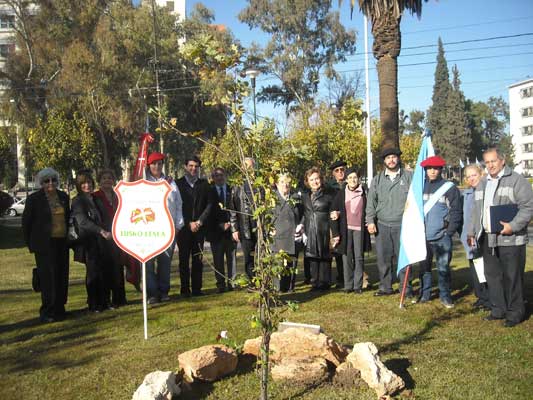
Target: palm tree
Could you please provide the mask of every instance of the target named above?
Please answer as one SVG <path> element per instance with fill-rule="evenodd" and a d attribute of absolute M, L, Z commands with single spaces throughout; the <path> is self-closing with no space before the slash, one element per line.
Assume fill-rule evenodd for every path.
<path fill-rule="evenodd" d="M 401 48 L 401 40 L 400 23 L 402 15 L 405 9 L 420 17 L 422 9 L 422 0 L 358 0 L 360 10 L 370 19 L 372 26 L 372 33 L 374 38 L 373 47 L 373 53 L 377 61 L 377 66 L 379 86 L 380 110 L 380 119 L 382 135 L 382 148 L 399 147 L 398 120 L 397 73 L 397 61 Z M 355 0 L 351 0 L 351 13 L 355 5 Z"/>

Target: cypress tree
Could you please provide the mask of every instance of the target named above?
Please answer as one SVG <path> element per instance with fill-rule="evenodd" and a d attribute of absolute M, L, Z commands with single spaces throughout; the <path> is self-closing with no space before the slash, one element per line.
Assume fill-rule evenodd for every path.
<path fill-rule="evenodd" d="M 449 165 L 458 165 L 460 160 L 464 160 L 468 153 L 471 143 L 471 131 L 469 127 L 469 123 L 466 110 L 465 98 L 460 86 L 459 72 L 456 64 L 452 69 L 452 76 L 453 74 L 451 89 L 448 95 L 446 110 L 446 125 L 442 128 L 443 137 L 447 138 L 447 142 L 445 146 L 441 147 L 441 153 L 447 161 Z"/>
<path fill-rule="evenodd" d="M 428 111 L 427 127 L 431 130 L 433 143 L 437 153 L 445 153 L 444 150 L 451 142 L 445 130 L 447 123 L 447 117 L 446 113 L 448 97 L 451 90 L 449 79 L 449 73 L 443 47 L 442 41 L 439 36 L 438 45 L 437 64 L 435 72 L 435 79 L 432 98 L 432 105 Z"/>

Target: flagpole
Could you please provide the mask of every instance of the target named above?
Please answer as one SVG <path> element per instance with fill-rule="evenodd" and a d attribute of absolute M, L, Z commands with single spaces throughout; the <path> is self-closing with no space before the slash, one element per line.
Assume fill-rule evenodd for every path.
<path fill-rule="evenodd" d="M 144 339 L 146 340 L 148 339 L 147 320 L 147 305 L 146 284 L 146 264 L 144 261 L 142 264 L 142 269 L 143 291 L 143 311 L 144 333 Z"/>
<path fill-rule="evenodd" d="M 369 81 L 368 51 L 368 24 L 366 15 L 364 15 L 364 30 L 365 52 L 365 92 L 366 100 L 365 98 L 366 117 L 365 126 L 367 145 L 367 184 L 369 188 L 373 177 L 373 160 L 371 148 L 370 109 Z"/>
<path fill-rule="evenodd" d="M 407 283 L 409 279 L 410 270 L 411 266 L 409 264 L 406 268 L 402 290 L 401 295 L 399 308 L 402 309 L 404 306 L 404 300 L 407 284 Z"/>

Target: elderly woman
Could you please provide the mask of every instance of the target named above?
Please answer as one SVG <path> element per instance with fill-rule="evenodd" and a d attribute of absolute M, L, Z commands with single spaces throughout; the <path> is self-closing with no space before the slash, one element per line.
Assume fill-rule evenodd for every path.
<path fill-rule="evenodd" d="M 301 218 L 301 208 L 298 196 L 291 195 L 290 191 L 291 185 L 291 177 L 287 174 L 280 174 L 277 179 L 276 186 L 277 203 L 274 209 L 274 226 L 272 252 L 276 253 L 282 250 L 290 256 L 292 261 L 287 266 L 288 270 L 277 283 L 279 292 L 293 292 L 295 287 L 295 281 L 296 275 L 295 271 L 300 244 L 296 240 L 302 236 L 303 226 L 298 224 Z"/>
<path fill-rule="evenodd" d="M 112 240 L 104 241 L 103 261 L 104 283 L 106 302 L 111 304 L 114 308 L 127 304 L 126 300 L 124 280 L 124 269 L 121 260 L 121 251 Z M 116 180 L 114 172 L 110 169 L 103 169 L 98 173 L 97 178 L 99 190 L 94 192 L 93 196 L 95 204 L 99 211 L 101 216 L 104 229 L 111 232 L 113 220 L 118 204 L 118 198 L 113 189 Z"/>
<path fill-rule="evenodd" d="M 365 212 L 367 195 L 367 191 L 363 184 L 360 183 L 358 173 L 356 167 L 352 167 L 346 170 L 347 183 L 344 188 L 338 191 L 333 201 L 331 217 L 332 221 L 332 226 L 333 244 L 339 253 L 343 255 L 344 271 L 344 292 L 348 293 L 353 292 L 361 294 L 363 290 L 364 258 L 364 251 L 370 251 L 370 237 L 365 225 Z"/>
<path fill-rule="evenodd" d="M 303 225 L 307 240 L 305 248 L 305 256 L 309 258 L 309 262 L 312 276 L 312 290 L 329 290 L 331 281 L 331 264 L 330 237 L 330 208 L 333 200 L 334 194 L 324 186 L 323 178 L 318 167 L 313 167 L 306 171 L 304 181 L 309 190 L 302 195 L 303 217 L 301 221 Z"/>
<path fill-rule="evenodd" d="M 463 191 L 463 225 L 461 237 L 461 241 L 465 249 L 466 255 L 469 262 L 474 292 L 477 299 L 473 306 L 475 308 L 490 310 L 490 304 L 487 285 L 486 283 L 480 283 L 474 265 L 473 259 L 475 258 L 477 250 L 469 246 L 467 242 L 467 227 L 470 222 L 472 215 L 472 211 L 474 204 L 474 193 L 483 176 L 483 172 L 479 165 L 471 164 L 464 168 L 464 179 L 468 186 L 468 188 Z"/>
<path fill-rule="evenodd" d="M 51 168 L 46 168 L 37 173 L 37 180 L 41 187 L 40 190 L 28 196 L 22 218 L 22 225 L 25 242 L 29 249 L 35 256 L 37 271 L 41 289 L 40 321 L 45 322 L 51 322 L 61 319 L 65 316 L 65 305 L 67 301 L 69 269 L 69 258 L 67 242 L 66 238 L 69 214 L 69 199 L 67 194 L 57 189 L 59 180 L 58 173 Z"/>
<path fill-rule="evenodd" d="M 79 235 L 82 242 L 75 247 L 74 256 L 74 260 L 86 264 L 86 280 L 87 300 L 89 311 L 99 312 L 110 307 L 106 298 L 106 291 L 104 277 L 103 255 L 106 250 L 106 245 L 105 241 L 112 239 L 111 233 L 105 228 L 102 216 L 95 203 L 92 196 L 94 185 L 94 180 L 89 172 L 80 172 L 76 178 L 76 187 L 78 194 L 73 200 L 72 205 L 72 214 L 79 230 Z"/>

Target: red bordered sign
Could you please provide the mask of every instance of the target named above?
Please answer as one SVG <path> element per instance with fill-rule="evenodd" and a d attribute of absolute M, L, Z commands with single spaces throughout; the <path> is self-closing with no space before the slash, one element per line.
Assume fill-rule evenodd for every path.
<path fill-rule="evenodd" d="M 118 208 L 113 221 L 112 233 L 115 243 L 124 251 L 143 263 L 163 252 L 173 243 L 175 236 L 174 222 L 168 208 L 167 200 L 172 190 L 169 184 L 164 180 L 152 182 L 143 179 L 133 182 L 120 181 L 114 189 L 118 197 Z"/>

